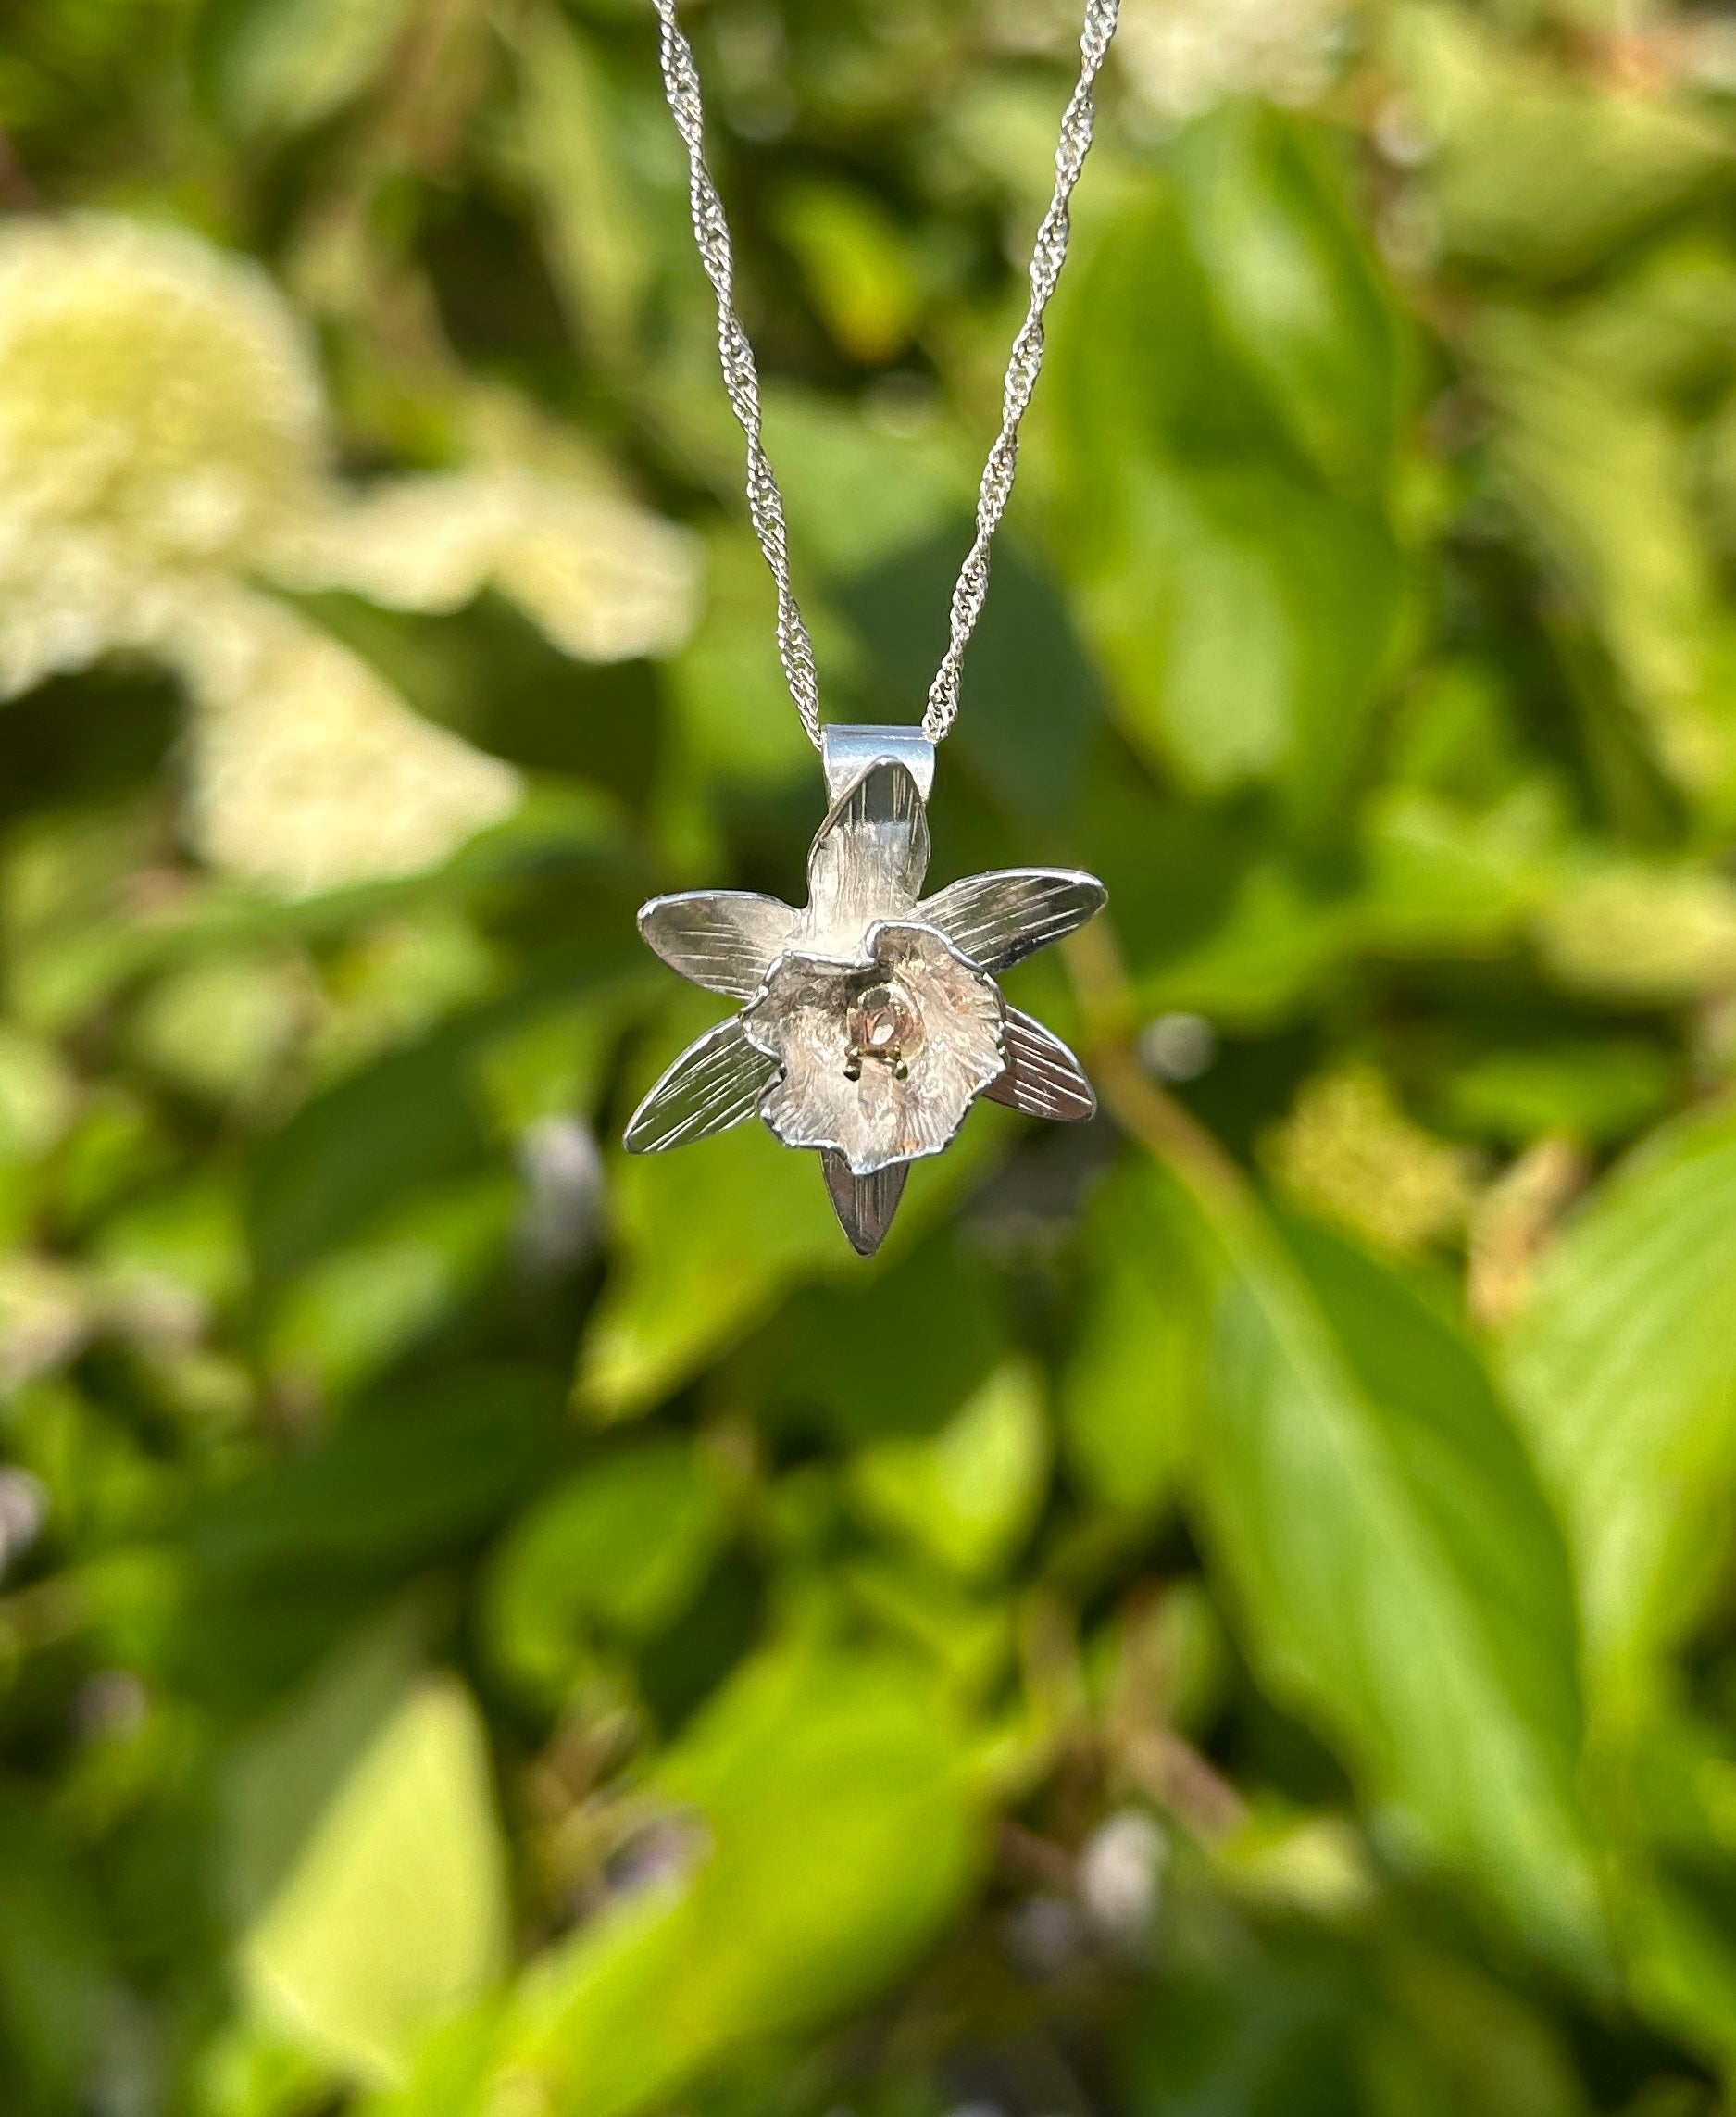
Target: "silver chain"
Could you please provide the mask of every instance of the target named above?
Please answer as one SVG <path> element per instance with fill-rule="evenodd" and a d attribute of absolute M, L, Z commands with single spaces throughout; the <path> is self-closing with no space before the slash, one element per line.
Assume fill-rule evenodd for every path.
<path fill-rule="evenodd" d="M 1068 204 L 1091 144 L 1094 116 L 1094 85 L 1115 33 L 1119 0 L 1086 0 L 1079 79 L 1061 119 L 1053 197 L 1039 227 L 1030 264 L 1030 306 L 1011 348 L 1004 386 L 1002 428 L 988 456 L 979 492 L 974 538 L 951 596 L 950 643 L 929 692 L 921 731 L 933 743 L 943 739 L 957 717 L 963 657 L 987 598 L 992 540 L 1008 504 L 1016 472 L 1020 422 L 1032 396 L 1044 352 L 1043 317 L 1066 257 L 1070 230 Z M 733 257 L 724 209 L 704 158 L 704 112 L 694 56 L 679 24 L 676 0 L 653 0 L 661 28 L 660 56 L 666 96 L 688 154 L 692 219 L 702 262 L 718 301 L 719 355 L 726 389 L 747 442 L 747 494 L 750 516 L 777 589 L 779 649 L 788 686 L 806 733 L 818 748 L 821 743 L 818 686 L 811 642 L 791 582 L 783 500 L 764 448 L 758 380 L 751 344 L 733 306 Z"/>

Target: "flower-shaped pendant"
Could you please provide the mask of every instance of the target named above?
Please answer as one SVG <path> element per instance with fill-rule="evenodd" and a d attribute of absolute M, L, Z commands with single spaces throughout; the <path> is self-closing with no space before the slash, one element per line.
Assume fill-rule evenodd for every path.
<path fill-rule="evenodd" d="M 1085 922 L 1106 899 L 1102 883 L 1081 871 L 1015 869 L 967 878 L 918 900 L 930 852 L 924 803 L 933 779 L 934 748 L 912 729 L 826 729 L 824 760 L 832 804 L 810 850 L 806 908 L 750 892 L 693 892 L 654 898 L 638 914 L 647 945 L 692 983 L 743 1001 L 740 1011 L 696 1041 L 666 1071 L 635 1111 L 624 1139 L 629 1151 L 654 1152 L 700 1140 L 757 1114 L 783 1145 L 818 1150 L 831 1199 L 854 1248 L 866 1257 L 880 1246 L 897 1206 L 910 1162 L 948 1146 L 980 1095 L 1041 1117 L 1068 1121 L 1091 1117 L 1095 1096 L 1074 1054 L 1037 1021 L 1005 1003 L 996 975 Z"/>

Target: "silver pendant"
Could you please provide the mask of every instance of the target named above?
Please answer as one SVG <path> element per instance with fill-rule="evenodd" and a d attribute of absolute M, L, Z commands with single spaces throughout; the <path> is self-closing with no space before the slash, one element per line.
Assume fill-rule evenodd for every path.
<path fill-rule="evenodd" d="M 756 1114 L 784 1146 L 818 1150 L 832 1207 L 857 1254 L 872 1255 L 888 1232 L 911 1161 L 945 1149 L 981 1095 L 1037 1117 L 1074 1121 L 1093 1115 L 1096 1098 L 1074 1054 L 1038 1021 L 1005 1004 L 996 975 L 1081 925 L 1106 901 L 1103 884 L 1083 871 L 1015 869 L 963 879 L 919 901 L 930 851 L 925 805 L 934 779 L 935 746 L 912 727 L 825 727 L 822 758 L 831 806 L 810 848 L 806 908 L 748 892 L 690 892 L 653 898 L 639 913 L 640 931 L 655 952 L 693 983 L 743 1001 L 740 1010 L 684 1050 L 642 1101 L 624 1134 L 630 1152 L 657 1152 L 711 1136 Z"/>

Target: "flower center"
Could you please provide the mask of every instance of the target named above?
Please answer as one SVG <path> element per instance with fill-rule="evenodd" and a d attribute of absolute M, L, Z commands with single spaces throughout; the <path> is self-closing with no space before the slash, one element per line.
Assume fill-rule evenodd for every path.
<path fill-rule="evenodd" d="M 864 1060 L 872 1059 L 891 1066 L 897 1079 L 906 1077 L 908 1058 L 922 1045 L 921 1017 L 909 995 L 896 983 L 885 983 L 863 989 L 851 1003 L 847 1017 L 848 1054 L 844 1069 L 847 1078 L 859 1079 Z"/>

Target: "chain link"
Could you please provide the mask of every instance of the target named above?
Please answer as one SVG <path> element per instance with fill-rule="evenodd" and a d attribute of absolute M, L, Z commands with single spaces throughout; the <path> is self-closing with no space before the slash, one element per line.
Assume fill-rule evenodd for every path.
<path fill-rule="evenodd" d="M 1008 505 L 1017 466 L 1019 427 L 1040 373 L 1044 349 L 1043 316 L 1065 260 L 1070 230 L 1068 203 L 1091 144 L 1094 117 L 1094 85 L 1115 33 L 1119 0 L 1086 0 L 1079 79 L 1061 119 L 1053 197 L 1039 228 L 1030 265 L 1030 307 L 1012 346 L 1004 386 L 1002 427 L 989 455 L 980 487 L 973 543 L 963 562 L 951 602 L 949 645 L 929 692 L 921 731 L 933 743 L 943 739 L 956 720 L 963 658 L 987 597 L 991 543 Z M 688 155 L 691 213 L 701 260 L 718 301 L 719 355 L 725 386 L 747 443 L 747 495 L 751 520 L 777 588 L 779 646 L 786 681 L 809 740 L 821 743 L 818 687 L 811 641 L 791 582 L 782 497 L 764 449 L 758 379 L 751 345 L 733 307 L 733 252 L 723 207 L 705 160 L 703 106 L 694 55 L 679 24 L 676 0 L 652 0 L 660 24 L 660 59 L 666 96 Z"/>

